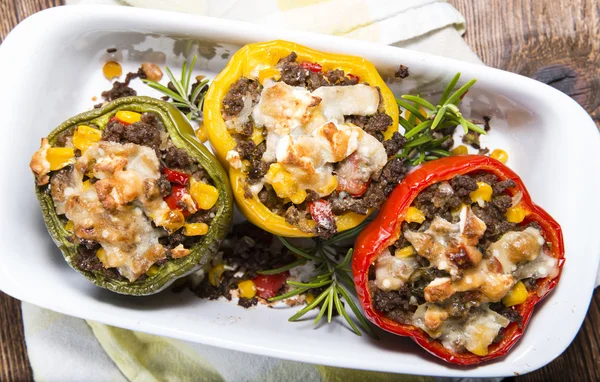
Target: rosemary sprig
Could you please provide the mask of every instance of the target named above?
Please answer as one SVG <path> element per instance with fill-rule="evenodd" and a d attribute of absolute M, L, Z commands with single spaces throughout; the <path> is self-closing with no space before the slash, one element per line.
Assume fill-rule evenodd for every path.
<path fill-rule="evenodd" d="M 352 257 L 353 249 L 341 246 L 342 242 L 351 238 L 363 229 L 366 221 L 354 228 L 336 235 L 328 240 L 314 239 L 314 246 L 307 248 L 299 248 L 286 239 L 278 236 L 279 240 L 291 251 L 301 258 L 296 261 L 281 268 L 260 272 L 264 274 L 273 274 L 282 272 L 295 266 L 303 264 L 307 261 L 312 261 L 315 266 L 315 274 L 308 282 L 286 281 L 294 289 L 284 294 L 269 299 L 269 301 L 278 301 L 302 294 L 313 293 L 317 294 L 313 300 L 289 318 L 289 321 L 298 321 L 313 309 L 319 307 L 320 310 L 314 321 L 316 326 L 326 315 L 328 324 L 332 322 L 335 314 L 344 318 L 354 333 L 360 336 L 363 331 L 372 337 L 377 338 L 370 325 L 357 306 L 352 296 L 355 292 L 354 286 L 349 267 Z M 346 304 L 356 317 L 357 323 L 352 319 L 345 308 Z"/>
<path fill-rule="evenodd" d="M 451 155 L 448 151 L 442 148 L 445 142 L 450 139 L 456 126 L 461 125 L 465 133 L 471 130 L 480 134 L 486 134 L 485 130 L 463 117 L 457 106 L 466 92 L 476 83 L 475 79 L 469 81 L 455 91 L 453 91 L 460 78 L 460 73 L 457 73 L 446 87 L 437 106 L 419 96 L 411 95 L 403 95 L 400 99 L 396 99 L 397 105 L 409 111 L 410 115 L 407 119 L 400 116 L 399 123 L 405 130 L 406 143 L 402 152 L 395 155 L 400 158 L 407 158 L 411 165 L 415 166 L 424 162 L 437 159 Z M 425 114 L 421 111 L 425 109 Z"/>
<path fill-rule="evenodd" d="M 185 61 L 182 68 L 180 80 L 177 80 L 169 67 L 165 66 L 164 69 L 170 81 L 172 88 L 163 85 L 155 81 L 144 79 L 143 82 L 152 88 L 171 98 L 173 104 L 183 112 L 189 120 L 197 120 L 202 118 L 202 109 L 205 95 L 208 89 L 209 79 L 204 79 L 191 86 L 192 73 L 198 56 L 194 56 L 190 64 Z"/>

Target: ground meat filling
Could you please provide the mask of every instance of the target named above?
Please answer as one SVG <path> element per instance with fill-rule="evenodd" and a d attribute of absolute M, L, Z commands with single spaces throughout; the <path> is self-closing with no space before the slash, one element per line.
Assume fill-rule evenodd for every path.
<path fill-rule="evenodd" d="M 545 261 L 548 246 L 541 235 L 541 227 L 536 223 L 514 223 L 509 221 L 506 214 L 519 200 L 513 189 L 516 184 L 511 180 L 500 180 L 493 174 L 482 172 L 475 172 L 465 175 L 459 175 L 447 181 L 437 183 L 420 192 L 411 205 L 424 215 L 424 221 L 402 222 L 400 237 L 375 260 L 369 269 L 368 284 L 374 309 L 389 318 L 400 323 L 414 325 L 423 329 L 435 339 L 439 338 L 443 345 L 459 351 L 470 351 L 464 341 L 442 331 L 443 326 L 447 320 L 451 331 L 463 330 L 475 320 L 493 319 L 502 323 L 488 345 L 499 342 L 507 325 L 514 322 L 521 326 L 523 318 L 513 306 L 506 306 L 501 300 L 519 280 L 529 292 L 537 290 L 537 280 L 553 274 L 544 269 L 553 267 L 552 263 L 541 263 L 541 268 L 528 267 L 530 262 Z M 492 280 L 504 280 L 505 284 L 493 299 L 488 289 L 470 285 L 476 278 L 491 272 L 485 264 L 498 264 Z M 504 256 L 519 256 L 507 250 L 506 237 L 518 236 L 520 252 L 534 247 L 524 260 L 514 260 L 514 265 L 507 264 Z M 457 239 L 464 257 L 453 259 L 452 245 Z M 491 188 L 491 196 L 480 199 L 480 191 Z M 464 263 L 458 260 L 470 259 L 466 255 L 478 257 L 475 253 L 479 253 L 479 259 Z M 529 243 L 523 239 L 533 231 L 535 236 Z M 482 285 L 494 285 L 486 279 Z"/>
<path fill-rule="evenodd" d="M 221 255 L 215 262 L 221 262 L 226 265 L 226 269 L 223 273 L 218 285 L 211 284 L 208 277 L 204 277 L 200 282 L 196 282 L 193 276 L 188 278 L 183 286 L 188 288 L 199 297 L 213 300 L 222 297 L 231 300 L 232 296 L 231 291 L 237 289 L 239 282 L 252 279 L 258 276 L 258 271 L 273 269 L 290 263 L 296 260 L 292 253 L 286 248 L 273 235 L 254 226 L 248 222 L 245 222 L 234 226 L 220 247 Z M 238 304 L 246 308 L 257 304 L 259 298 L 255 297 L 251 299 L 240 298 Z M 176 290 L 183 288 L 179 285 Z"/>
<path fill-rule="evenodd" d="M 266 183 L 258 193 L 251 191 L 252 186 L 263 182 L 271 164 L 264 161 L 263 156 L 267 147 L 265 139 L 259 144 L 249 138 L 255 130 L 251 114 L 247 121 L 241 127 L 237 124 L 231 134 L 236 142 L 235 150 L 247 170 L 245 197 L 250 198 L 257 194 L 258 199 L 273 212 L 284 217 L 288 223 L 322 236 L 330 236 L 337 228 L 325 229 L 318 225 L 311 231 L 310 225 L 311 215 L 307 209 L 308 203 L 319 199 L 317 194 L 311 190 L 306 190 L 309 195 L 303 203 L 296 205 L 279 198 L 271 186 Z M 364 215 L 381 204 L 394 186 L 400 182 L 407 170 L 406 161 L 399 159 L 391 159 L 382 170 L 372 176 L 362 195 L 350 195 L 346 192 L 335 191 L 322 199 L 330 203 L 332 211 L 336 215 L 352 212 Z M 303 87 L 311 91 L 324 86 L 347 86 L 359 84 L 360 79 L 339 69 L 327 71 L 315 70 L 315 65 L 319 68 L 318 63 L 299 62 L 295 52 L 279 60 L 277 65 L 280 75 L 279 81 L 294 87 Z M 223 99 L 221 107 L 222 116 L 227 123 L 234 121 L 242 114 L 246 116 L 249 103 L 253 107 L 258 104 L 263 88 L 257 80 L 242 77 L 233 84 Z M 379 109 L 375 114 L 368 116 L 351 115 L 345 116 L 345 122 L 354 124 L 383 143 L 387 156 L 392 157 L 404 148 L 405 138 L 396 131 L 389 140 L 384 141 L 384 133 L 393 122 L 391 117 L 385 113 L 380 93 Z M 267 132 L 265 128 L 262 135 L 267 139 Z M 334 174 L 338 164 L 334 165 Z"/>
<path fill-rule="evenodd" d="M 191 178 L 214 186 L 214 183 L 204 168 L 198 163 L 184 150 L 174 146 L 160 118 L 152 112 L 142 113 L 140 121 L 130 125 L 124 124 L 115 118 L 110 120 L 102 132 L 102 140 L 124 144 L 131 143 L 152 148 L 157 154 L 162 168 L 167 168 L 188 174 Z M 105 268 L 96 254 L 101 245 L 92 240 L 83 240 L 72 234 L 71 241 L 78 244 L 77 257 L 74 262 L 76 267 L 84 271 L 101 272 L 105 278 L 127 280 L 114 268 Z M 154 263 L 159 266 L 172 259 L 170 250 L 182 244 L 186 248 L 190 248 L 201 241 L 203 236 L 185 236 L 183 227 L 171 234 L 166 231 L 159 241 L 167 251 L 167 258 Z M 64 190 L 68 185 L 73 166 L 68 166 L 51 174 L 49 189 L 55 202 L 59 202 L 63 198 Z M 197 212 L 186 218 L 186 222 L 210 224 L 216 213 L 216 206 L 209 210 L 198 209 Z M 163 199 L 172 193 L 172 185 L 163 173 L 156 184 L 157 191 Z M 75 129 L 68 129 L 69 134 L 63 133 L 57 141 L 57 146 L 67 146 L 72 145 L 72 137 Z M 97 179 L 89 179 L 93 184 Z M 81 155 L 78 149 L 75 155 Z M 144 274 L 138 280 L 146 278 Z M 68 222 L 63 218 L 65 224 Z"/>

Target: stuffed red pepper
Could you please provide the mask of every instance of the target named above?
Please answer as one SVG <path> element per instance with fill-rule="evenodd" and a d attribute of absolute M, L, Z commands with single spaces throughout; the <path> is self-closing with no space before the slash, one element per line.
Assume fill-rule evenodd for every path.
<path fill-rule="evenodd" d="M 505 355 L 522 334 L 536 304 L 557 285 L 564 260 L 564 246 L 560 226 L 549 214 L 534 204 L 522 181 L 514 172 L 497 160 L 482 156 L 465 155 L 450 157 L 426 163 L 412 171 L 393 191 L 375 219 L 358 237 L 353 260 L 353 270 L 357 293 L 367 317 L 381 328 L 398 335 L 410 337 L 429 352 L 449 362 L 464 365 L 475 364 Z"/>

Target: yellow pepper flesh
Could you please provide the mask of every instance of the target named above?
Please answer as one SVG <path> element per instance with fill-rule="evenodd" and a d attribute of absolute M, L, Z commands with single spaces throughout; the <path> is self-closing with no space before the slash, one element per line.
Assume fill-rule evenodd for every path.
<path fill-rule="evenodd" d="M 250 77 L 252 73 L 266 71 L 262 76 L 264 81 L 269 74 L 270 68 L 275 68 L 280 59 L 286 57 L 294 51 L 297 55 L 297 62 L 318 63 L 326 71 L 340 69 L 346 73 L 359 77 L 360 81 L 379 88 L 384 110 L 392 119 L 392 123 L 383 136 L 388 140 L 398 128 L 399 111 L 395 101 L 395 97 L 372 64 L 363 58 L 345 55 L 322 53 L 294 43 L 283 41 L 271 41 L 271 42 L 251 44 L 247 45 L 235 53 L 224 70 L 213 80 L 205 99 L 204 110 L 204 119 L 209 139 L 218 157 L 228 169 L 238 207 L 248 220 L 263 229 L 275 234 L 292 237 L 309 237 L 314 235 L 302 232 L 296 227 L 286 222 L 284 218 L 275 214 L 263 205 L 257 197 L 246 198 L 244 184 L 246 175 L 241 170 L 230 167 L 226 159 L 227 153 L 236 147 L 236 142 L 229 132 L 221 113 L 222 101 L 233 83 L 242 77 Z M 365 219 L 369 215 L 359 215 L 352 212 L 335 217 L 339 232 L 353 228 Z"/>

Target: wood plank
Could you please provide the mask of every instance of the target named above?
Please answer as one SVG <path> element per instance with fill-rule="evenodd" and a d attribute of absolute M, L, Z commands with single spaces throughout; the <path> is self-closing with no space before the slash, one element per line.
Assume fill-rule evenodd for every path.
<path fill-rule="evenodd" d="M 600 129 L 600 3 L 596 0 L 449 0 L 467 19 L 466 41 L 487 65 L 528 76 L 548 84 L 569 95 L 588 111 Z M 572 344 L 562 355 L 541 370 L 513 379 L 520 381 L 600 381 L 600 290 L 596 290 L 584 323 Z"/>
<path fill-rule="evenodd" d="M 600 128 L 600 1 L 593 0 L 449 0 L 465 17 L 467 21 L 466 41 L 487 65 L 517 73 L 539 80 L 568 94 L 587 110 Z"/>
<path fill-rule="evenodd" d="M 0 291 L 0 381 L 26 381 L 33 380 L 33 374 L 30 365 L 24 339 L 21 310 L 21 306 L 20 302 L 5 294 Z"/>

